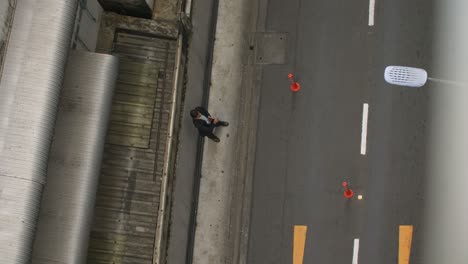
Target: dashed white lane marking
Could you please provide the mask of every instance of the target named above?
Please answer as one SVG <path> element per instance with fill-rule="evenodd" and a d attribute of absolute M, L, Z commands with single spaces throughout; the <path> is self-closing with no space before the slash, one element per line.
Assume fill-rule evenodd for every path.
<path fill-rule="evenodd" d="M 352 264 L 358 264 L 359 245 L 359 239 L 357 238 L 358 239 L 354 239 L 353 255 Z"/>
<path fill-rule="evenodd" d="M 362 126 L 361 141 L 361 155 L 366 155 L 367 141 L 367 133 L 368 121 L 368 117 L 369 105 L 366 103 L 364 103 L 363 106 Z"/>
<path fill-rule="evenodd" d="M 375 0 L 370 0 L 369 5 L 369 16 L 368 25 L 370 26 L 374 26 L 375 7 Z"/>

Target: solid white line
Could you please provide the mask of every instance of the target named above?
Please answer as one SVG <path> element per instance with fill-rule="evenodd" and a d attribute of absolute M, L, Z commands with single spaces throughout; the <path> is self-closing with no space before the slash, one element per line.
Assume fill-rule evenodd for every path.
<path fill-rule="evenodd" d="M 368 25 L 370 26 L 374 26 L 375 7 L 375 0 L 370 0 L 369 5 L 369 16 Z"/>
<path fill-rule="evenodd" d="M 359 239 L 354 239 L 353 255 L 352 264 L 358 264 L 359 245 Z"/>
<path fill-rule="evenodd" d="M 363 106 L 362 126 L 361 141 L 361 155 L 366 155 L 367 141 L 367 135 L 368 119 L 368 115 L 369 105 L 366 103 L 364 103 Z"/>

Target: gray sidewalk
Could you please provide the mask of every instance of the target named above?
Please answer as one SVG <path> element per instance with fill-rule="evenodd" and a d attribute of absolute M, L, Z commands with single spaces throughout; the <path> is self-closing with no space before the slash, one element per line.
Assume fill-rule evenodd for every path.
<path fill-rule="evenodd" d="M 256 121 L 256 114 L 258 106 L 258 89 L 254 89 L 257 79 L 253 76 L 260 76 L 260 72 L 255 72 L 253 43 L 256 20 L 256 1 L 241 0 L 227 3 L 216 0 L 199 0 L 193 2 L 192 11 L 186 10 L 191 19 L 193 26 L 189 42 L 187 60 L 186 87 L 183 106 L 180 110 L 182 114 L 172 204 L 172 209 L 167 256 L 167 263 L 173 264 L 194 263 L 206 264 L 233 263 L 245 263 L 248 234 L 247 230 L 250 211 L 250 187 L 255 149 Z M 218 129 L 216 133 L 222 140 L 217 144 L 210 140 L 204 140 L 198 136 L 188 113 L 190 109 L 199 105 L 207 107 L 212 114 L 230 122 L 231 126 Z"/>
<path fill-rule="evenodd" d="M 244 263 L 247 243 L 250 196 L 250 189 L 255 148 L 255 133 L 258 98 L 258 91 L 255 87 L 257 73 L 255 73 L 253 40 L 256 23 L 257 9 L 256 5 L 257 1 L 240 0 L 238 1 L 221 1 L 219 5 L 211 77 L 211 84 L 208 102 L 208 109 L 213 115 L 230 122 L 230 126 L 218 129 L 216 133 L 221 140 L 219 144 L 206 139 L 204 145 L 198 208 L 196 224 L 193 259 L 194 264 Z"/>
<path fill-rule="evenodd" d="M 166 263 L 175 264 L 183 264 L 191 262 L 193 247 L 193 235 L 199 183 L 203 145 L 203 140 L 198 136 L 188 113 L 195 106 L 206 104 L 208 96 L 208 87 L 211 63 L 212 44 L 214 39 L 214 30 L 217 9 L 214 0 L 198 0 L 193 2 L 188 0 L 186 14 L 190 17 L 193 27 L 192 32 L 187 33 L 188 50 L 185 51 L 187 59 L 186 64 L 185 85 L 184 98 L 180 110 L 180 129 L 178 134 L 179 142 L 177 149 L 177 154 L 171 211 Z"/>

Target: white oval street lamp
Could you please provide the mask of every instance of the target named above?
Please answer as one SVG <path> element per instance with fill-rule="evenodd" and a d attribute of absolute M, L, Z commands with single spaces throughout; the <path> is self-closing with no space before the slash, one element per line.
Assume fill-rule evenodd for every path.
<path fill-rule="evenodd" d="M 428 80 L 436 82 L 441 83 L 458 86 L 462 86 L 463 83 L 452 81 L 428 77 L 426 70 L 419 68 L 410 67 L 404 66 L 387 66 L 385 70 L 384 77 L 386 81 L 391 84 L 400 86 L 417 87 L 421 87 L 425 85 Z"/>
<path fill-rule="evenodd" d="M 385 70 L 384 76 L 386 81 L 391 84 L 402 86 L 416 87 L 420 87 L 424 85 L 427 81 L 428 77 L 427 72 L 423 69 L 410 67 L 398 66 L 387 66 Z"/>

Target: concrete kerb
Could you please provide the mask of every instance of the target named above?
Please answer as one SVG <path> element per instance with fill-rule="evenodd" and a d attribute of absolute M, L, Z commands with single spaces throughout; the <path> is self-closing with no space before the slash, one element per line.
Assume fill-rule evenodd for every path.
<path fill-rule="evenodd" d="M 166 147 L 167 153 L 165 158 L 161 183 L 160 205 L 157 222 L 153 259 L 153 264 L 161 264 L 165 262 L 165 254 L 167 253 L 162 251 L 166 248 L 164 239 L 169 225 L 168 221 L 170 216 L 166 208 L 169 204 L 167 200 L 169 186 L 169 174 L 173 165 L 174 165 L 170 158 L 175 158 L 172 151 L 177 136 L 174 129 L 177 115 L 177 102 L 179 87 L 181 87 L 182 77 L 184 73 L 183 66 L 183 51 L 185 38 L 185 34 L 179 30 L 177 42 L 177 47 L 176 62 L 174 70 L 175 74 L 173 83 L 174 87 L 171 100 L 172 103 L 170 116 L 168 134 L 169 139 Z M 190 9 L 193 0 L 183 0 L 179 2 L 179 21 L 181 18 L 183 13 Z"/>
<path fill-rule="evenodd" d="M 166 148 L 167 152 L 164 163 L 162 179 L 161 180 L 161 184 L 160 205 L 158 215 L 155 239 L 153 262 L 155 264 L 164 263 L 165 252 L 163 252 L 163 240 L 167 225 L 166 220 L 169 214 L 165 211 L 168 204 L 166 200 L 168 193 L 168 189 L 169 175 L 173 162 L 171 162 L 171 157 L 173 157 L 172 148 L 176 142 L 174 142 L 175 137 L 176 137 L 174 129 L 177 115 L 177 102 L 179 87 L 181 86 L 180 81 L 182 81 L 181 75 L 183 75 L 182 55 L 183 51 L 184 33 L 179 31 L 177 42 L 177 47 L 176 62 L 174 70 L 175 73 L 173 85 L 174 85 L 173 92 L 171 96 L 171 100 L 172 104 L 171 108 L 168 133 L 169 140 L 168 140 Z M 182 2 L 180 2 L 179 7 L 180 12 L 183 12 L 182 7 Z M 189 3 L 191 6 L 191 0 L 186 0 L 185 3 Z"/>
<path fill-rule="evenodd" d="M 244 103 L 239 116 L 245 116 L 245 121 L 243 125 L 244 129 L 240 135 L 239 142 L 246 142 L 240 146 L 238 154 L 239 165 L 238 169 L 239 181 L 236 185 L 238 189 L 236 193 L 240 195 L 233 196 L 236 212 L 232 217 L 236 217 L 232 228 L 233 242 L 232 263 L 245 264 L 247 263 L 248 244 L 250 223 L 252 190 L 256 149 L 256 139 L 257 133 L 258 113 L 260 93 L 260 85 L 262 73 L 261 67 L 255 66 L 255 57 L 253 53 L 249 58 L 249 63 L 243 78 L 242 87 L 251 88 L 253 89 L 243 89 L 243 99 Z M 251 38 L 253 44 L 255 41 L 255 34 L 254 33 Z"/>
<path fill-rule="evenodd" d="M 245 263 L 246 259 L 248 235 L 248 220 L 250 216 L 250 198 L 254 159 L 258 101 L 258 89 L 255 88 L 256 78 L 253 52 L 250 48 L 254 40 L 253 35 L 256 23 L 256 1 L 243 0 L 239 3 L 220 2 L 214 50 L 210 95 L 208 105 L 211 113 L 231 122 L 230 127 L 220 129 L 217 133 L 221 140 L 218 144 L 209 141 L 205 142 L 203 157 L 198 211 L 196 223 L 193 264 Z"/>
<path fill-rule="evenodd" d="M 166 148 L 167 152 L 165 157 L 162 177 L 161 182 L 160 204 L 159 208 L 156 231 L 155 240 L 154 252 L 153 259 L 153 263 L 156 264 L 162 263 L 161 258 L 162 252 L 161 252 L 166 215 L 166 210 L 167 202 L 166 202 L 168 186 L 169 174 L 170 167 L 172 163 L 170 159 L 172 155 L 172 148 L 174 144 L 174 127 L 175 123 L 177 95 L 179 84 L 179 80 L 181 72 L 181 67 L 182 45 L 183 37 L 181 33 L 178 38 L 177 46 L 176 65 L 174 71 L 175 72 L 173 85 L 174 85 L 173 92 L 171 96 L 171 104 L 172 102 L 170 117 L 169 121 L 168 136 L 169 140 L 167 142 Z"/>

